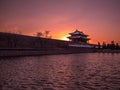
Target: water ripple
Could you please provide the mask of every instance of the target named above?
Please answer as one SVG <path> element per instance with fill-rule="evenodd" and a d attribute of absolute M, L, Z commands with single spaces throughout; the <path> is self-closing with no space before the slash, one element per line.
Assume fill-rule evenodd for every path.
<path fill-rule="evenodd" d="M 109 54 L 93 53 L 89 53 L 87 54 L 81 54 L 61 55 L 46 56 L 26 57 L 21 57 L 2 59 L 0 61 L 0 90 L 120 90 L 120 54 Z"/>

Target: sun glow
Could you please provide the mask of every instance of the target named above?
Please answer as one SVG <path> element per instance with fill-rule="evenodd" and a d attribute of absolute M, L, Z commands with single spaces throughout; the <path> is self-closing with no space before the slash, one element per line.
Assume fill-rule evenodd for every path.
<path fill-rule="evenodd" d="M 60 39 L 62 40 L 68 41 L 70 40 L 66 37 L 68 36 L 65 36 Z"/>

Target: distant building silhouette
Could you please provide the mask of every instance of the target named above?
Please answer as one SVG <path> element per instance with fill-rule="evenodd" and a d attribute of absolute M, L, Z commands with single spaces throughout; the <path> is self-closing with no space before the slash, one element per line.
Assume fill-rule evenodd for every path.
<path fill-rule="evenodd" d="M 87 37 L 89 36 L 85 34 L 81 31 L 77 30 L 71 33 L 70 34 L 69 32 L 70 36 L 66 38 L 70 38 L 68 39 L 71 41 L 68 46 L 70 47 L 74 47 L 87 48 L 95 48 L 93 47 L 98 45 L 89 44 L 89 42 L 87 42 L 91 39 Z"/>
<path fill-rule="evenodd" d="M 89 36 L 87 35 L 82 32 L 78 30 L 75 31 L 71 33 L 68 33 L 72 36 L 66 37 L 70 39 L 68 40 L 71 40 L 73 42 L 85 43 L 89 43 L 87 42 L 91 39 L 87 37 Z"/>

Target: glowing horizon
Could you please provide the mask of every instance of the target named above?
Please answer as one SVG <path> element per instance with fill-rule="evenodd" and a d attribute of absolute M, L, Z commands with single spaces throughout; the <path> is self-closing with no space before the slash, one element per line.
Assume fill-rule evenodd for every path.
<path fill-rule="evenodd" d="M 71 0 L 23 0 L 25 1 L 17 0 L 0 0 L 0 4 L 1 8 L 0 9 L 1 13 L 0 18 L 0 31 L 3 32 L 22 32 L 22 34 L 29 35 L 33 36 L 36 32 L 43 32 L 47 30 L 50 31 L 50 35 L 51 33 L 53 39 L 57 39 L 66 40 L 66 38 L 65 37 L 69 35 L 69 33 L 74 31 L 77 29 L 84 32 L 84 33 L 89 35 L 89 38 L 91 38 L 90 43 L 106 42 L 108 43 L 112 41 L 113 39 L 116 43 L 117 41 L 120 45 L 120 35 L 119 37 L 120 31 L 120 17 L 119 19 L 120 13 L 120 9 L 119 11 L 120 5 L 120 0 Z"/>

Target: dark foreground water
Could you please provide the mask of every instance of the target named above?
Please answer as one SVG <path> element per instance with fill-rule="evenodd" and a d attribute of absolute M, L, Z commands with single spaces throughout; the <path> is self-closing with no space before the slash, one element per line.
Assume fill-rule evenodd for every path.
<path fill-rule="evenodd" d="M 0 90 L 120 90 L 120 54 L 114 54 L 108 53 L 110 54 L 104 53 L 83 53 L 79 54 L 60 55 L 44 56 L 24 57 L 18 57 L 10 58 L 0 59 Z"/>

